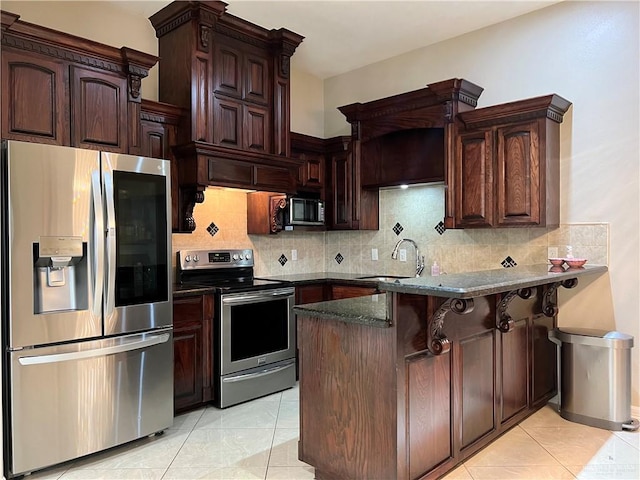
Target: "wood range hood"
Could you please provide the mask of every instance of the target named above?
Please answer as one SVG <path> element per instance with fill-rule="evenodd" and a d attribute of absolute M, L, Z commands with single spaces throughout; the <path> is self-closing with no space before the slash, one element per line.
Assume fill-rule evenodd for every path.
<path fill-rule="evenodd" d="M 178 231 L 189 232 L 194 231 L 193 207 L 204 200 L 204 189 L 210 185 L 295 193 L 300 161 L 290 157 L 290 58 L 304 37 L 283 28 L 269 30 L 226 13 L 227 4 L 220 1 L 188 2 L 176 1 L 149 17 L 159 41 L 159 100 L 187 109 L 188 114 L 178 129 L 177 146 L 172 149 L 176 166 L 174 176 L 174 194 L 178 201 Z"/>
<path fill-rule="evenodd" d="M 355 103 L 338 108 L 351 125 L 354 155 L 360 159 L 360 186 L 364 189 L 410 184 L 441 182 L 445 179 L 445 159 L 452 152 L 455 123 L 458 114 L 475 108 L 483 88 L 463 79 L 454 78 L 430 84 L 424 88 L 365 103 Z"/>

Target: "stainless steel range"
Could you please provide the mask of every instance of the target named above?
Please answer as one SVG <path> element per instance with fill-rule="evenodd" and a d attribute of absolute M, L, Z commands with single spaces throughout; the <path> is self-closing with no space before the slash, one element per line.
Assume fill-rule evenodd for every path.
<path fill-rule="evenodd" d="M 283 282 L 255 279 L 253 275 L 254 260 L 252 250 L 194 250 L 178 252 L 178 283 L 184 286 L 207 286 L 215 289 L 214 363 L 215 406 L 223 408 L 289 388 L 295 385 L 295 324 L 292 309 L 294 302 L 294 288 Z"/>

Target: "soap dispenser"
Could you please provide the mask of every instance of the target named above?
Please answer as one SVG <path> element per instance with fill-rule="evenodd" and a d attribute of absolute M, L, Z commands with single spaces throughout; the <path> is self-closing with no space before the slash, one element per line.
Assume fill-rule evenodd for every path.
<path fill-rule="evenodd" d="M 431 276 L 436 276 L 440 275 L 440 268 L 436 261 L 434 261 L 432 266 L 431 267 Z"/>

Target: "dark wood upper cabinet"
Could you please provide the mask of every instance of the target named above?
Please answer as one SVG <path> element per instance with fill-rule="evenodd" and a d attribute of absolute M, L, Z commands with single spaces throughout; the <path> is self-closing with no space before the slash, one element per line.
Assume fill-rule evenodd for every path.
<path fill-rule="evenodd" d="M 293 132 L 290 133 L 291 143 L 291 156 L 300 159 L 302 163 L 300 167 L 299 178 L 299 189 L 319 193 L 321 198 L 324 198 L 325 174 L 325 141 L 320 138 Z"/>
<path fill-rule="evenodd" d="M 2 138 L 60 145 L 69 145 L 69 130 L 64 128 L 68 124 L 66 108 L 67 96 L 66 87 L 67 83 L 65 66 L 62 61 L 45 58 L 20 52 L 3 49 L 2 56 Z"/>
<path fill-rule="evenodd" d="M 137 154 L 141 152 L 141 81 L 159 58 L 125 47 L 119 49 L 19 20 L 19 15 L 1 11 L 2 57 L 2 138 Z"/>
<path fill-rule="evenodd" d="M 120 76 L 101 72 L 90 69 L 72 66 L 71 95 L 72 114 L 71 125 L 72 146 L 83 148 L 98 149 L 119 152 L 127 152 L 127 79 Z"/>
<path fill-rule="evenodd" d="M 290 58 L 304 37 L 283 28 L 268 30 L 227 13 L 226 3 L 219 1 L 201 2 L 173 2 L 149 18 L 159 40 L 160 65 L 159 70 L 159 99 L 190 111 L 188 117 L 179 128 L 178 137 L 188 145 L 176 151 L 180 165 L 178 178 L 180 202 L 178 231 L 189 232 L 196 228 L 192 213 L 194 205 L 203 199 L 203 192 L 207 185 L 230 185 L 245 188 L 293 193 L 297 190 L 300 162 L 290 158 L 290 78 Z"/>
<path fill-rule="evenodd" d="M 462 134 L 458 136 L 455 162 L 454 166 L 455 178 L 455 208 L 459 215 L 460 222 L 457 226 L 492 226 L 494 222 L 493 163 L 492 149 L 493 145 L 493 137 L 491 131 L 481 129 L 481 131 Z"/>
<path fill-rule="evenodd" d="M 448 174 L 447 182 L 449 189 L 455 193 L 454 206 L 448 226 L 461 228 L 470 227 L 557 226 L 559 222 L 559 176 L 560 124 L 571 103 L 557 95 L 548 95 L 461 113 L 457 116 L 461 122 L 455 144 L 455 160 Z"/>

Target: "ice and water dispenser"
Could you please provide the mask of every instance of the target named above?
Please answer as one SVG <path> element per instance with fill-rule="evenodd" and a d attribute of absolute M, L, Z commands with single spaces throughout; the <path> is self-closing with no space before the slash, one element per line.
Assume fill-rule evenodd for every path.
<path fill-rule="evenodd" d="M 87 260 L 87 244 L 78 236 L 41 236 L 39 242 L 34 244 L 34 267 L 33 271 L 34 279 L 34 313 L 39 314 L 69 310 L 84 310 L 88 309 Z"/>

